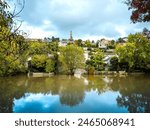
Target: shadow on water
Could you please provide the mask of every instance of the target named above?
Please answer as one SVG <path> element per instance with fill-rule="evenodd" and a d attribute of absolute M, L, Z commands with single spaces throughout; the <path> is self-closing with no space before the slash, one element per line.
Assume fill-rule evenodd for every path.
<path fill-rule="evenodd" d="M 48 112 L 46 113 L 53 112 L 104 112 L 108 113 L 113 112 L 117 113 L 122 112 L 120 113 L 127 112 L 150 112 L 150 77 L 146 76 L 129 76 L 125 77 L 111 76 L 87 76 L 81 77 L 65 76 L 61 75 L 61 76 L 46 77 L 38 78 L 28 78 L 25 76 L 20 76 L 4 78 L 0 78 L 0 113 L 15 112 L 27 112 L 25 113 L 32 112 Z"/>

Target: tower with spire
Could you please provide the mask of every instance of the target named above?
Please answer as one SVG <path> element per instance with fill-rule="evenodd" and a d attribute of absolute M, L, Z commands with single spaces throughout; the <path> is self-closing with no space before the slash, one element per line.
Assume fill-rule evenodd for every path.
<path fill-rule="evenodd" d="M 70 40 L 69 38 L 71 44 L 72 42 L 73 44 L 73 40 L 72 31 L 70 31 Z"/>

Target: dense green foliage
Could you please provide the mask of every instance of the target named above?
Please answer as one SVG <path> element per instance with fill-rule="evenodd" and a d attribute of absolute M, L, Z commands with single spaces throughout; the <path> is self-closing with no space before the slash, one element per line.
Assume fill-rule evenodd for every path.
<path fill-rule="evenodd" d="M 117 46 L 116 51 L 117 55 L 118 53 L 119 58 L 119 62 L 122 63 L 128 63 L 128 68 L 129 70 L 133 67 L 134 63 L 134 58 L 135 50 L 136 48 L 134 43 L 127 43 L 123 46 Z"/>
<path fill-rule="evenodd" d="M 24 38 L 20 33 L 18 30 L 18 26 L 17 28 L 16 25 L 13 14 L 10 12 L 9 11 L 9 5 L 4 1 L 0 1 L 0 76 L 4 76 L 11 75 L 25 71 L 26 71 L 25 61 L 26 59 L 28 46 Z"/>
<path fill-rule="evenodd" d="M 33 73 L 34 71 L 37 72 L 35 71 L 42 72 L 56 72 L 57 70 L 57 61 L 58 53 L 57 55 L 58 49 L 58 44 L 57 42 L 53 42 L 49 43 L 37 41 L 31 41 L 33 42 L 29 42 L 29 49 L 28 53 L 32 58 L 31 65 L 32 63 L 32 69 Z"/>
<path fill-rule="evenodd" d="M 150 70 L 150 42 L 148 38 L 147 38 L 142 34 L 136 33 L 138 34 L 132 34 L 128 36 L 128 43 L 122 46 L 123 45 L 118 45 L 116 48 L 116 52 L 118 55 L 119 56 L 119 60 L 120 68 L 123 69 L 127 71 L 138 71 L 149 72 Z"/>
<path fill-rule="evenodd" d="M 88 40 L 86 40 L 82 46 L 85 47 L 87 47 L 90 51 L 91 48 L 96 47 L 96 45 Z"/>
<path fill-rule="evenodd" d="M 115 41 L 113 39 L 107 47 L 109 49 L 115 49 L 116 45 Z"/>
<path fill-rule="evenodd" d="M 83 44 L 81 39 L 77 39 L 79 40 L 75 40 L 74 43 L 75 44 L 78 46 L 81 46 L 82 48 Z"/>
<path fill-rule="evenodd" d="M 84 52 L 82 48 L 75 45 L 67 45 L 69 46 L 63 47 L 61 48 L 59 58 L 60 62 L 62 65 L 63 69 L 67 71 L 68 74 L 69 72 L 69 74 L 73 75 L 76 69 L 80 69 L 84 68 L 84 63 L 85 61 L 84 56 Z"/>
<path fill-rule="evenodd" d="M 111 58 L 110 61 L 110 70 L 113 71 L 118 71 L 119 64 L 118 57 L 115 56 Z"/>
<path fill-rule="evenodd" d="M 48 47 L 46 43 L 37 41 L 32 41 L 34 42 L 29 42 L 29 55 L 39 54 L 43 54 L 43 53 L 47 54 L 48 52 Z"/>
<path fill-rule="evenodd" d="M 90 60 L 87 60 L 86 63 L 86 67 L 89 74 L 95 73 L 94 72 L 94 70 L 101 71 L 99 70 L 104 70 L 104 60 L 103 62 L 104 55 L 103 51 L 99 49 L 94 49 L 93 51 L 92 49 L 90 53 L 91 57 L 90 55 Z"/>

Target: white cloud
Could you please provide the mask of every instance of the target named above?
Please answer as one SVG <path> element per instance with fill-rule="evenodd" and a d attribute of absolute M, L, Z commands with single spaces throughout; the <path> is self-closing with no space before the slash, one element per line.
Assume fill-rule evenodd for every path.
<path fill-rule="evenodd" d="M 126 36 L 131 33 L 135 33 L 137 30 L 141 30 L 145 27 L 149 28 L 149 24 L 131 24 L 130 17 L 131 13 L 128 9 L 127 5 L 126 5 L 121 1 L 123 0 L 41 0 L 26 0 L 26 3 L 24 11 L 23 11 L 21 16 L 24 21 L 25 21 L 24 26 L 23 28 L 27 29 L 31 31 L 31 33 L 30 37 L 37 37 L 39 38 L 49 36 L 54 36 L 62 38 L 68 38 L 70 30 L 71 31 L 72 30 L 75 38 L 98 39 L 102 37 L 111 39 L 113 38 L 117 39 L 117 38 Z"/>
<path fill-rule="evenodd" d="M 44 20 L 43 23 L 45 25 L 50 25 L 52 23 L 48 20 Z"/>
<path fill-rule="evenodd" d="M 123 37 L 127 36 L 126 29 L 126 27 L 124 26 L 117 26 L 116 25 L 115 30 L 119 32 L 120 36 Z"/>
<path fill-rule="evenodd" d="M 29 23 L 24 22 L 22 25 L 21 29 L 25 31 L 26 32 L 27 32 L 29 38 L 42 38 L 43 40 L 44 37 L 48 37 L 57 35 L 57 32 L 50 30 L 45 30 L 45 29 L 47 26 L 48 25 L 51 23 L 47 24 L 47 21 L 43 26 L 37 27 L 35 25 L 35 27 L 28 24 Z"/>

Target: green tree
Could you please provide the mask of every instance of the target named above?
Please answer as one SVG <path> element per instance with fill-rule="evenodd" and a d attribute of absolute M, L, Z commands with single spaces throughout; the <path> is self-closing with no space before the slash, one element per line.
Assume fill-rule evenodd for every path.
<path fill-rule="evenodd" d="M 149 39 L 142 34 L 138 33 L 134 34 L 130 34 L 128 37 L 128 42 L 130 42 L 135 43 L 136 47 L 134 58 L 135 62 L 135 64 L 134 68 L 138 70 L 145 71 L 146 71 L 150 68 L 148 67 L 149 65 L 149 61 L 150 63 L 149 56 L 150 51 L 149 49 L 150 43 Z"/>
<path fill-rule="evenodd" d="M 29 43 L 29 55 L 39 54 L 43 54 L 43 53 L 47 54 L 48 52 L 48 47 L 47 43 L 38 41 L 32 41 L 30 42 Z"/>
<path fill-rule="evenodd" d="M 149 72 L 150 74 L 150 42 L 149 45 L 148 43 L 145 51 L 146 52 L 145 65 L 145 70 L 144 68 L 145 72 Z"/>
<path fill-rule="evenodd" d="M 104 61 L 103 63 L 104 53 L 99 49 L 95 49 L 95 50 L 91 52 L 91 56 L 90 61 L 89 59 L 86 63 L 88 68 L 91 68 L 92 65 L 95 69 L 96 70 L 103 70 L 104 68 Z"/>
<path fill-rule="evenodd" d="M 54 72 L 55 70 L 55 63 L 52 59 L 48 59 L 46 62 L 46 64 L 45 71 L 48 72 Z"/>
<path fill-rule="evenodd" d="M 54 54 L 58 52 L 59 47 L 58 46 L 58 42 L 50 42 L 52 43 L 47 43 L 48 48 L 48 52 L 51 54 Z"/>
<path fill-rule="evenodd" d="M 50 72 L 54 72 L 56 75 L 58 72 L 58 50 L 59 50 L 58 46 L 58 42 L 51 42 L 49 43 L 41 41 L 31 41 L 29 44 L 29 55 L 32 56 L 32 63 L 34 71 Z"/>
<path fill-rule="evenodd" d="M 75 39 L 74 44 L 76 44 L 78 46 L 83 46 L 82 40 L 80 39 L 76 40 Z"/>
<path fill-rule="evenodd" d="M 137 47 L 142 45 L 143 44 L 147 44 L 149 41 L 144 35 L 140 33 L 135 33 L 137 34 L 130 34 L 128 37 L 128 42 L 132 43 L 136 43 L 135 44 Z"/>
<path fill-rule="evenodd" d="M 33 69 L 35 69 L 39 71 L 44 71 L 46 64 L 47 59 L 48 61 L 48 56 L 43 54 L 37 55 L 39 54 L 37 54 L 33 56 L 32 59 L 32 65 Z"/>
<path fill-rule="evenodd" d="M 54 61 L 46 55 L 44 54 L 35 54 L 37 55 L 33 55 L 32 58 L 32 68 L 33 70 L 32 71 L 47 72 L 54 72 L 55 68 L 54 69 L 55 62 L 56 61 Z"/>
<path fill-rule="evenodd" d="M 53 73 L 58 74 L 59 62 L 58 57 L 58 53 L 59 49 L 58 42 L 52 42 L 47 44 L 48 46 L 48 52 L 52 55 L 53 55 L 54 71 L 55 72 Z"/>
<path fill-rule="evenodd" d="M 132 67 L 133 67 L 135 62 L 134 58 L 136 47 L 134 43 L 126 43 L 126 44 L 122 46 L 120 45 L 119 44 L 116 48 L 116 52 L 119 57 L 119 62 L 122 63 L 128 63 L 128 67 L 130 67 L 125 69 L 128 71 L 130 71 Z"/>
<path fill-rule="evenodd" d="M 111 40 L 110 44 L 108 45 L 108 49 L 115 49 L 116 44 L 114 40 Z"/>
<path fill-rule="evenodd" d="M 0 1 L 0 76 L 4 76 L 11 75 L 21 72 L 25 71 L 26 67 L 25 68 L 25 63 L 26 59 L 28 46 L 23 36 L 24 34 L 22 31 L 22 35 L 20 35 L 19 26 L 17 28 L 17 24 L 15 22 L 15 16 L 17 16 L 18 15 L 20 11 L 16 14 L 13 13 L 13 14 L 8 10 L 10 10 L 9 6 L 10 7 L 6 2 L 7 1 Z"/>
<path fill-rule="evenodd" d="M 86 40 L 84 44 L 82 45 L 85 47 L 91 48 L 92 46 L 92 42 L 91 44 L 90 40 Z"/>
<path fill-rule="evenodd" d="M 23 36 L 17 35 L 12 34 L 14 35 L 10 36 L 9 36 L 4 39 L 1 39 L 0 42 L 0 68 L 1 72 L 0 70 L 0 75 L 3 76 L 11 75 L 21 72 L 25 72 L 26 68 L 25 64 L 27 56 L 27 52 L 28 46 Z M 0 35 L 3 37 L 4 33 L 2 30 Z M 9 32 L 9 35 L 11 35 L 11 32 Z"/>
<path fill-rule="evenodd" d="M 111 58 L 110 61 L 110 70 L 114 71 L 118 71 L 119 64 L 118 57 L 115 56 Z"/>
<path fill-rule="evenodd" d="M 66 69 L 69 74 L 73 75 L 76 69 L 83 68 L 84 66 L 85 59 L 84 58 L 84 52 L 82 48 L 75 45 L 69 45 L 65 47 L 62 47 L 60 51 L 59 59 L 62 64 L 63 68 Z"/>

